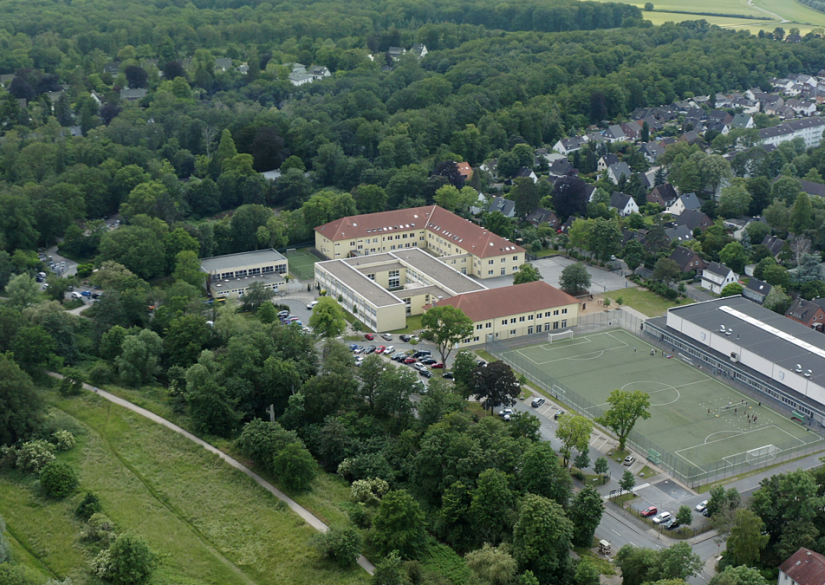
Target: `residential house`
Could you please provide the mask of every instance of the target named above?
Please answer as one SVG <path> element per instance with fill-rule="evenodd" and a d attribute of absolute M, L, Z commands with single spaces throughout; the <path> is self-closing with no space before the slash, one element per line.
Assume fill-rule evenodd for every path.
<path fill-rule="evenodd" d="M 706 268 L 708 264 L 698 253 L 688 248 L 681 246 L 677 246 L 671 254 L 670 259 L 678 264 L 682 272 L 686 274 L 691 272 L 697 275 Z"/>
<path fill-rule="evenodd" d="M 681 243 L 690 241 L 694 239 L 691 231 L 686 225 L 676 225 L 678 226 L 667 228 L 665 230 L 665 234 L 669 242 L 676 242 Z"/>
<path fill-rule="evenodd" d="M 103 65 L 103 72 L 112 76 L 115 77 L 119 74 L 120 68 L 120 62 L 111 62 Z"/>
<path fill-rule="evenodd" d="M 673 223 L 677 226 L 681 225 L 687 227 L 692 233 L 697 227 L 703 230 L 713 225 L 713 221 L 705 214 L 699 210 L 685 210 L 682 213 L 675 217 Z"/>
<path fill-rule="evenodd" d="M 654 164 L 657 160 L 664 152 L 664 147 L 663 147 L 656 143 L 651 141 L 640 145 L 639 152 L 644 156 L 648 163 Z"/>
<path fill-rule="evenodd" d="M 538 177 L 532 169 L 525 167 L 520 167 L 516 173 L 513 179 L 520 178 L 530 178 L 535 184 L 538 180 Z"/>
<path fill-rule="evenodd" d="M 755 278 L 751 278 L 743 289 L 742 296 L 759 304 L 762 305 L 766 297 L 772 288 L 772 285 Z"/>
<path fill-rule="evenodd" d="M 388 54 L 392 60 L 397 61 L 406 51 L 403 47 L 389 47 Z"/>
<path fill-rule="evenodd" d="M 621 142 L 629 140 L 624 131 L 620 125 L 611 125 L 601 134 L 610 142 Z"/>
<path fill-rule="evenodd" d="M 736 114 L 733 119 L 730 126 L 734 129 L 746 129 L 754 127 L 753 117 L 749 115 L 745 114 Z"/>
<path fill-rule="evenodd" d="M 474 204 L 469 207 L 469 211 L 474 215 L 478 215 L 488 208 L 488 201 L 486 196 L 479 192 L 476 200 Z"/>
<path fill-rule="evenodd" d="M 798 115 L 807 117 L 816 113 L 816 104 L 812 102 L 795 99 L 791 99 L 786 102 L 786 106 L 790 107 Z"/>
<path fill-rule="evenodd" d="M 630 168 L 626 163 L 622 161 L 609 166 L 607 170 L 608 177 L 615 183 L 618 184 L 622 176 L 626 176 L 626 179 L 630 179 L 632 175 L 632 172 Z"/>
<path fill-rule="evenodd" d="M 802 191 L 809 195 L 813 195 L 821 197 L 825 197 L 825 185 L 822 184 L 804 180 L 800 180 Z"/>
<path fill-rule="evenodd" d="M 525 217 L 525 221 L 529 223 L 535 227 L 548 226 L 557 231 L 561 222 L 553 211 L 541 208 L 536 208 Z"/>
<path fill-rule="evenodd" d="M 225 72 L 231 70 L 233 67 L 232 58 L 215 58 L 215 66 L 214 68 L 215 72 Z"/>
<path fill-rule="evenodd" d="M 640 124 L 634 121 L 629 123 L 622 123 L 621 127 L 625 135 L 629 141 L 635 141 L 639 139 L 641 128 Z"/>
<path fill-rule="evenodd" d="M 463 178 L 466 181 L 472 179 L 473 171 L 469 163 L 465 162 L 461 162 L 456 164 L 458 172 Z"/>
<path fill-rule="evenodd" d="M 494 197 L 488 208 L 488 212 L 499 211 L 507 217 L 512 219 L 515 215 L 515 202 L 501 197 Z"/>
<path fill-rule="evenodd" d="M 582 148 L 587 142 L 586 138 L 579 136 L 565 138 L 560 140 L 554 145 L 553 149 L 565 156 Z"/>
<path fill-rule="evenodd" d="M 700 144 L 703 142 L 701 138 L 695 130 L 691 130 L 681 135 L 678 140 L 682 142 L 686 142 L 691 145 L 696 144 Z"/>
<path fill-rule="evenodd" d="M 315 77 L 305 71 L 294 71 L 288 75 L 288 79 L 295 87 L 300 86 L 305 84 L 312 83 L 315 79 Z"/>
<path fill-rule="evenodd" d="M 798 550 L 790 557 L 779 566 L 778 585 L 822 585 L 825 581 L 825 556 L 803 547 Z"/>
<path fill-rule="evenodd" d="M 321 80 L 330 77 L 331 73 L 326 66 L 318 65 L 312 65 L 308 70 L 307 68 L 307 73 L 312 76 L 314 80 Z"/>
<path fill-rule="evenodd" d="M 701 203 L 695 193 L 689 193 L 683 195 L 674 201 L 665 211 L 665 212 L 674 216 L 677 216 L 687 210 L 699 210 L 701 207 Z"/>
<path fill-rule="evenodd" d="M 609 168 L 610 166 L 619 162 L 619 158 L 616 154 L 608 153 L 599 158 L 597 165 L 597 170 L 599 173 L 603 172 Z"/>
<path fill-rule="evenodd" d="M 664 183 L 664 184 L 656 186 L 653 189 L 646 197 L 646 198 L 649 203 L 655 203 L 660 205 L 665 208 L 666 208 L 674 203 L 678 197 L 675 188 L 669 183 Z"/>
<path fill-rule="evenodd" d="M 802 42 L 802 36 L 797 33 L 796 33 L 788 35 L 785 39 L 785 42 L 788 43 L 794 44 Z"/>
<path fill-rule="evenodd" d="M 585 135 L 586 140 L 595 144 L 607 144 L 611 142 L 603 133 L 597 132 L 590 132 Z"/>
<path fill-rule="evenodd" d="M 15 78 L 15 74 L 0 74 L 0 87 L 7 88 Z"/>
<path fill-rule="evenodd" d="M 424 57 L 429 53 L 425 45 L 421 44 L 416 44 L 412 46 L 410 51 L 420 59 Z"/>
<path fill-rule="evenodd" d="M 825 330 L 825 299 L 817 299 L 809 301 L 800 296 L 796 298 L 785 314 L 785 317 L 806 325 L 821 332 Z"/>
<path fill-rule="evenodd" d="M 715 294 L 721 294 L 721 292 L 727 285 L 738 281 L 737 275 L 729 268 L 717 262 L 712 262 L 702 271 L 701 282 L 701 286 Z"/>
<path fill-rule="evenodd" d="M 617 209 L 620 216 L 625 217 L 633 213 L 639 213 L 639 209 L 634 199 L 629 195 L 618 191 L 614 191 L 611 196 L 610 205 L 611 208 Z"/>
<path fill-rule="evenodd" d="M 759 102 L 758 102 L 744 98 L 735 98 L 731 104 L 732 108 L 739 109 L 741 108 L 743 113 L 748 114 L 755 114 L 759 112 L 760 106 Z"/>
<path fill-rule="evenodd" d="M 762 245 L 766 246 L 774 258 L 778 258 L 778 257 L 788 246 L 786 241 L 781 239 L 776 236 L 767 236 L 762 240 Z"/>
<path fill-rule="evenodd" d="M 585 185 L 585 192 L 588 202 L 592 202 L 593 198 L 597 191 L 597 188 L 593 185 L 589 183 Z"/>
<path fill-rule="evenodd" d="M 719 120 L 710 120 L 707 125 L 705 129 L 706 133 L 708 131 L 718 132 L 721 134 L 726 136 L 730 131 L 731 128 L 729 124 Z"/>
<path fill-rule="evenodd" d="M 777 145 L 801 136 L 805 142 L 806 148 L 815 147 L 821 143 L 823 131 L 825 128 L 825 119 L 818 117 L 810 117 L 789 121 L 774 127 L 759 129 L 760 144 L 772 144 Z"/>
<path fill-rule="evenodd" d="M 578 171 L 568 160 L 567 158 L 562 158 L 554 161 L 549 168 L 549 175 L 559 177 L 570 175 L 577 175 Z"/>
<path fill-rule="evenodd" d="M 237 72 L 242 75 L 248 75 L 249 70 L 249 66 L 247 62 L 244 62 L 239 65 L 236 69 Z"/>
<path fill-rule="evenodd" d="M 142 99 L 147 96 L 147 90 L 142 88 L 136 89 L 131 89 L 125 88 L 120 91 L 120 100 L 134 101 Z"/>
<path fill-rule="evenodd" d="M 658 141 L 658 144 L 661 148 L 666 149 L 669 145 L 677 143 L 677 139 L 672 137 L 666 137 Z"/>
<path fill-rule="evenodd" d="M 785 105 L 775 108 L 774 115 L 783 120 L 792 120 L 796 117 L 796 113 L 790 106 Z"/>

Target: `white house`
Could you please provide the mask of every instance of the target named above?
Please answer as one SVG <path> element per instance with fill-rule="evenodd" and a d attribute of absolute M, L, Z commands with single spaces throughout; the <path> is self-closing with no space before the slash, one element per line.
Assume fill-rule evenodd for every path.
<path fill-rule="evenodd" d="M 632 172 L 630 168 L 626 163 L 622 161 L 609 166 L 607 170 L 608 177 L 615 183 L 618 184 L 622 176 L 626 176 L 626 179 L 630 179 L 632 175 Z"/>
<path fill-rule="evenodd" d="M 574 137 L 566 138 L 559 140 L 552 149 L 565 156 L 582 148 L 587 142 L 586 137 L 576 136 Z"/>
<path fill-rule="evenodd" d="M 791 99 L 786 102 L 786 105 L 793 109 L 796 114 L 802 116 L 812 116 L 816 111 L 816 105 L 812 102 L 795 99 Z"/>
<path fill-rule="evenodd" d="M 611 195 L 610 206 L 612 208 L 617 209 L 620 216 L 624 217 L 634 213 L 639 213 L 639 208 L 634 199 L 630 195 L 616 191 Z"/>
<path fill-rule="evenodd" d="M 779 568 L 778 585 L 821 585 L 825 574 L 825 556 L 803 547 L 798 550 L 790 557 L 781 564 Z"/>
<path fill-rule="evenodd" d="M 774 127 L 764 128 L 759 130 L 760 140 L 760 144 L 768 144 L 777 145 L 801 136 L 805 142 L 806 148 L 819 146 L 822 140 L 822 134 L 825 129 L 825 120 L 819 117 L 810 117 L 807 118 L 792 120 Z"/>
<path fill-rule="evenodd" d="M 513 178 L 530 178 L 535 184 L 538 180 L 538 177 L 532 169 L 525 167 L 520 167 Z"/>
<path fill-rule="evenodd" d="M 701 280 L 701 286 L 715 294 L 721 294 L 721 291 L 729 284 L 738 282 L 738 276 L 729 268 L 717 262 L 712 262 L 703 270 Z"/>
<path fill-rule="evenodd" d="M 677 216 L 687 210 L 698 210 L 701 208 L 701 204 L 695 193 L 689 193 L 683 195 L 674 201 L 671 205 L 666 208 L 665 213 L 675 216 Z"/>
<path fill-rule="evenodd" d="M 621 142 L 629 140 L 624 131 L 620 125 L 610 125 L 602 134 L 608 141 L 613 142 Z"/>
<path fill-rule="evenodd" d="M 607 170 L 610 166 L 619 162 L 618 156 L 616 154 L 608 153 L 599 158 L 597 165 L 597 172 L 601 173 Z"/>

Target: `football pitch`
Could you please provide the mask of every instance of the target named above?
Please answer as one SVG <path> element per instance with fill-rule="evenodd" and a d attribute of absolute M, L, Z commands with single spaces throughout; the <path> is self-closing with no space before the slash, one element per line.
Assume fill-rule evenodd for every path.
<path fill-rule="evenodd" d="M 659 449 L 652 454 L 674 459 L 674 465 L 683 471 L 686 478 L 697 478 L 710 469 L 716 470 L 742 463 L 762 466 L 784 453 L 789 453 L 816 442 L 825 443 L 821 437 L 745 395 L 709 375 L 705 364 L 701 369 L 678 354 L 670 357 L 622 328 L 506 351 L 500 355 L 515 368 L 542 384 L 562 401 L 593 417 L 608 409 L 607 398 L 614 389 L 642 391 L 650 395 L 650 419 L 637 421 L 634 432 L 643 437 L 631 437 L 646 457 L 650 456 L 649 449 Z"/>
<path fill-rule="evenodd" d="M 288 261 L 289 271 L 291 273 L 300 280 L 310 280 L 315 278 L 314 267 L 315 263 L 321 260 L 305 248 L 299 250 L 289 251 L 286 255 Z"/>

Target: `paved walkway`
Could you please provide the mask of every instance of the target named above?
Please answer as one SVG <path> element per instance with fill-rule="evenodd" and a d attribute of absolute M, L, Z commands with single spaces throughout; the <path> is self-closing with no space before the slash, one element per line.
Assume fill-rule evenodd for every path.
<path fill-rule="evenodd" d="M 102 390 L 96 389 L 88 384 L 84 384 L 84 389 L 96 393 L 107 400 L 134 412 L 179 434 L 201 446 L 208 451 L 217 455 L 231 466 L 239 470 L 251 478 L 262 487 L 287 504 L 291 510 L 298 515 L 311 526 L 320 532 L 328 531 L 328 526 L 306 509 L 261 477 L 233 458 L 227 455 L 215 447 L 192 434 L 184 429 L 165 419 L 124 399 Z M 376 567 L 362 555 L 359 555 L 358 564 L 372 576 Z M 62 380 L 62 375 L 50 372 L 48 374 Z"/>

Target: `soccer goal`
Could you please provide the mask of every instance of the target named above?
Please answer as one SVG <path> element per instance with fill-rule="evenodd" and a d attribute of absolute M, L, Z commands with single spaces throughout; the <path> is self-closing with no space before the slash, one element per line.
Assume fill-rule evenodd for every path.
<path fill-rule="evenodd" d="M 746 405 L 746 401 L 745 400 L 733 403 L 718 408 L 718 415 L 720 416 L 728 414 L 738 413 L 739 409 L 742 409 L 743 413 Z"/>
<path fill-rule="evenodd" d="M 296 252 L 296 248 L 287 248 L 286 251 L 286 255 L 288 256 Z"/>
<path fill-rule="evenodd" d="M 548 333 L 548 340 L 551 344 L 556 341 L 567 338 L 572 339 L 574 338 L 574 332 L 568 329 L 568 330 L 558 333 Z"/>
<path fill-rule="evenodd" d="M 566 395 L 566 391 L 562 388 L 559 386 L 554 384 L 553 386 L 552 384 L 552 390 L 557 397 L 560 396 L 564 397 Z"/>
<path fill-rule="evenodd" d="M 769 443 L 769 445 L 746 451 L 746 462 L 749 464 L 759 464 L 771 461 L 776 458 L 779 450 L 775 445 Z"/>

